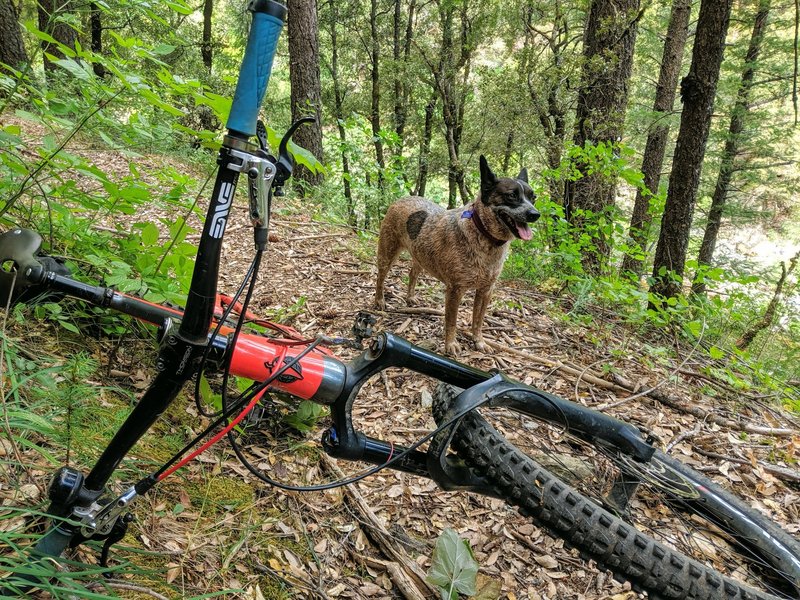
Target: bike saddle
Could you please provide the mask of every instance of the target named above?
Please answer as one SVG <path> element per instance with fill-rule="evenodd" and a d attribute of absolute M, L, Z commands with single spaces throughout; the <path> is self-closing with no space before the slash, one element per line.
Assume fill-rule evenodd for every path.
<path fill-rule="evenodd" d="M 45 290 L 44 286 L 32 284 L 25 275 L 28 267 L 41 266 L 60 275 L 70 275 L 70 271 L 61 260 L 38 254 L 43 240 L 36 231 L 20 228 L 16 228 L 0 234 L 0 309 L 8 305 L 10 296 L 10 304 L 38 299 L 56 300 L 62 296 L 55 293 L 44 294 Z"/>

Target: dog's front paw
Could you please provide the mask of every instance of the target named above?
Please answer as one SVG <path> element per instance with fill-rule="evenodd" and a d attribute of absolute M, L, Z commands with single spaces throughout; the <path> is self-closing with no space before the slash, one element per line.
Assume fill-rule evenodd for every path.
<path fill-rule="evenodd" d="M 459 343 L 455 341 L 451 341 L 453 342 L 445 343 L 445 353 L 451 356 L 458 356 L 461 352 L 461 348 Z"/>
<path fill-rule="evenodd" d="M 386 303 L 384 297 L 379 297 L 381 298 L 376 297 L 374 301 L 374 306 L 376 309 L 384 311 L 386 308 Z"/>
<path fill-rule="evenodd" d="M 473 342 L 474 342 L 475 349 L 481 352 L 485 352 L 489 349 L 487 345 L 484 341 L 482 337 L 480 338 L 474 338 Z"/>
<path fill-rule="evenodd" d="M 407 306 L 412 307 L 417 306 L 418 302 L 417 303 L 417 298 L 414 296 L 408 296 L 406 299 Z"/>

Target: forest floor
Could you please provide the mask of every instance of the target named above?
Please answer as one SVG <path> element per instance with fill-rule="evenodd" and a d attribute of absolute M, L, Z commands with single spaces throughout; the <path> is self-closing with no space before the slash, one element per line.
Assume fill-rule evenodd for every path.
<path fill-rule="evenodd" d="M 230 598 L 404 598 L 402 588 L 410 584 L 428 598 L 436 595 L 417 578 L 429 568 L 436 538 L 448 527 L 469 541 L 478 564 L 481 598 L 585 600 L 624 600 L 641 597 L 501 501 L 469 493 L 440 491 L 430 480 L 384 470 L 351 486 L 323 492 L 288 492 L 265 486 L 242 467 L 226 444 L 220 444 L 137 503 L 136 520 L 125 539 L 113 549 L 113 559 L 138 566 L 134 576 L 119 575 L 103 588 L 128 598 L 194 597 L 231 588 Z M 800 533 L 800 419 L 779 409 L 773 396 L 737 389 L 723 378 L 724 359 L 716 362 L 666 332 L 638 332 L 604 310 L 590 311 L 591 320 L 571 318 L 571 301 L 533 289 L 523 281 L 502 279 L 496 288 L 483 330 L 492 352 L 475 352 L 466 333 L 471 315 L 471 296 L 462 303 L 458 328 L 463 362 L 485 370 L 498 369 L 516 379 L 631 422 L 649 432 L 681 459 L 726 486 L 733 485 L 754 507 L 770 515 L 796 536 Z M 404 301 L 408 260 L 401 260 L 388 277 L 387 312 L 373 311 L 376 237 L 356 234 L 348 228 L 311 219 L 308 202 L 280 200 L 274 215 L 269 245 L 251 311 L 290 324 L 305 335 L 351 336 L 351 326 L 359 311 L 369 311 L 378 319 L 374 330 L 395 332 L 424 347 L 442 351 L 443 287 L 433 279 L 422 277 L 418 289 L 421 309 L 410 311 Z M 375 437 L 407 444 L 435 426 L 429 408 L 435 382 L 392 369 L 363 386 L 353 411 L 356 426 Z M 264 446 L 251 449 L 271 474 L 292 485 L 329 481 L 354 468 L 322 456 L 318 442 L 323 418 L 312 433 L 290 435 L 278 426 L 263 436 Z M 234 209 L 224 248 L 221 290 L 231 293 L 246 270 L 253 250 L 246 209 L 240 202 Z M 145 348 L 114 353 L 114 364 L 104 364 L 111 342 L 100 340 L 92 350 L 112 377 L 101 384 L 140 389 L 146 382 L 152 357 Z M 191 402 L 180 400 L 167 412 L 160 434 L 187 438 L 205 425 Z M 133 453 L 151 460 L 157 452 L 145 443 Z M 282 448 L 267 445 L 275 432 L 289 439 Z M 19 502 L 18 494 L 0 491 L 3 505 Z M 97 561 L 92 550 L 79 550 L 80 561 Z M 32 472 L 40 490 L 47 471 Z M 159 215 L 145 211 L 134 218 L 156 220 Z M 354 350 L 335 350 L 345 358 L 357 355 Z"/>

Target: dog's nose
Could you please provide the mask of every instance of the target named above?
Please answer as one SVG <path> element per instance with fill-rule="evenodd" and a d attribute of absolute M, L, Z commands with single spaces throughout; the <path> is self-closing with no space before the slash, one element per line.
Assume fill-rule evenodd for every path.
<path fill-rule="evenodd" d="M 533 223 L 537 221 L 541 215 L 540 214 L 536 209 L 533 209 L 528 211 L 526 217 L 526 221 L 530 223 Z"/>

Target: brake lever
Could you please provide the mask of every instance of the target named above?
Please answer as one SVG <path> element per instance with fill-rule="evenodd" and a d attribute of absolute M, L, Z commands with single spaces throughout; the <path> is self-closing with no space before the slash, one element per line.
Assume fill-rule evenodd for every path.
<path fill-rule="evenodd" d="M 280 141 L 277 161 L 276 166 L 277 171 L 273 185 L 280 188 L 293 173 L 294 162 L 288 150 L 288 143 L 297 129 L 303 124 L 316 122 L 316 119 L 312 117 L 303 117 L 294 122 L 289 128 Z"/>

